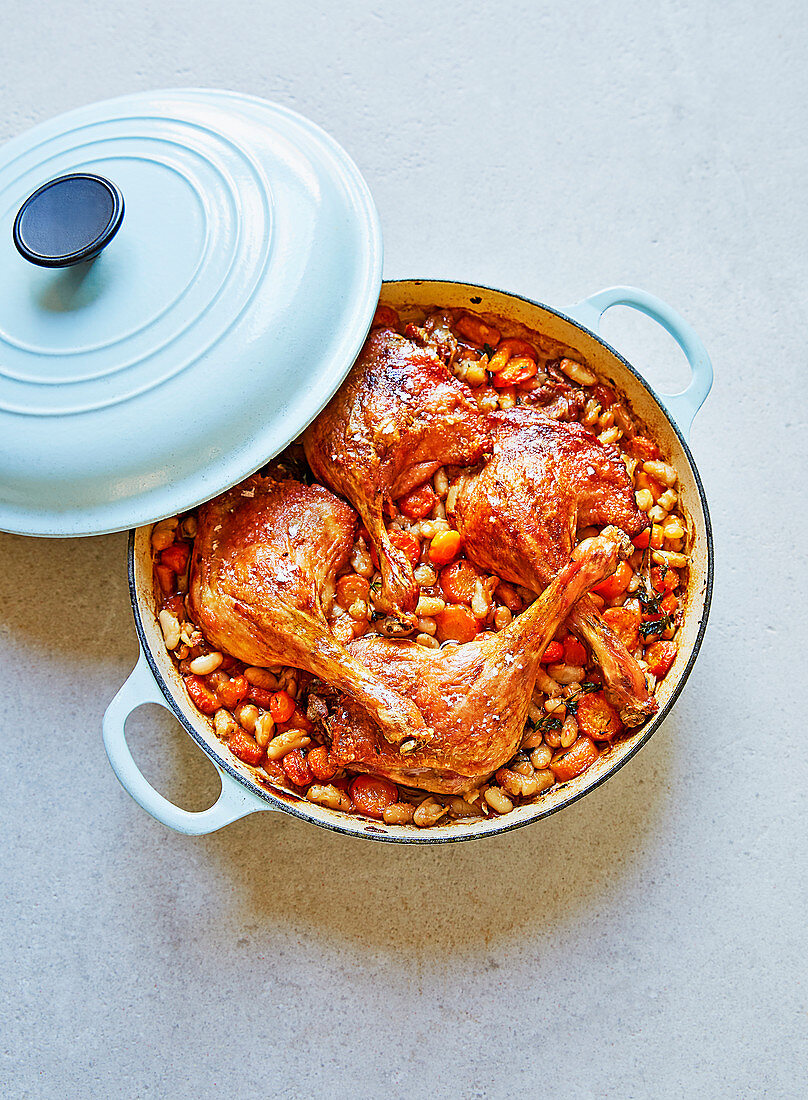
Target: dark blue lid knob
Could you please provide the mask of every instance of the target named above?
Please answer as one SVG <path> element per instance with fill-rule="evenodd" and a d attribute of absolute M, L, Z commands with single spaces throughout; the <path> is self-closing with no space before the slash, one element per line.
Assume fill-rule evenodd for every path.
<path fill-rule="evenodd" d="M 58 177 L 40 187 L 26 199 L 16 216 L 13 231 L 14 243 L 21 255 L 33 264 L 51 268 L 65 267 L 90 260 L 97 256 L 116 234 L 123 219 L 124 203 L 122 194 L 112 182 L 98 175 L 78 173 Z"/>

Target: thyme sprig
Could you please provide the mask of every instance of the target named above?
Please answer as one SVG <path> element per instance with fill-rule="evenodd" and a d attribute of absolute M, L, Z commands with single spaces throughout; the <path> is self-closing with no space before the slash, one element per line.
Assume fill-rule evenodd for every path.
<path fill-rule="evenodd" d="M 642 637 L 646 638 L 652 635 L 660 634 L 674 625 L 670 614 L 665 614 L 659 619 L 644 622 L 639 625 L 639 632 Z"/>
<path fill-rule="evenodd" d="M 577 692 L 566 698 L 565 703 L 568 714 L 576 715 L 578 706 L 581 696 L 602 690 L 602 684 L 589 681 L 584 681 L 580 683 Z"/>

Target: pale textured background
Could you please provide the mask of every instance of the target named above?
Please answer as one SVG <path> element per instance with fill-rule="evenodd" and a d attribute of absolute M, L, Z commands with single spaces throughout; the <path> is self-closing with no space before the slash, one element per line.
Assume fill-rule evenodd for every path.
<path fill-rule="evenodd" d="M 4 1097 L 487 1097 L 794 1097 L 805 1094 L 805 706 L 805 439 L 808 20 L 803 2 L 515 3 L 302 4 L 199 1 L 195 3 L 3 5 L 0 139 L 71 106 L 139 89 L 189 84 L 230 87 L 274 99 L 312 116 L 346 146 L 368 178 L 384 223 L 387 274 L 477 278 L 562 307 L 610 283 L 631 282 L 670 300 L 705 339 L 718 379 L 691 439 L 716 523 L 717 577 L 711 624 L 697 666 L 674 713 L 639 757 L 601 789 L 548 822 L 479 844 L 412 849 L 348 840 L 293 820 L 260 814 L 207 839 L 183 839 L 151 821 L 118 787 L 100 745 L 100 716 L 137 657 L 125 579 L 125 535 L 59 543 L 0 536 L 0 726 L 2 741 L 0 1093 Z M 145 707 L 130 725 L 138 760 L 166 794 L 195 809 L 212 801 L 213 768 L 163 712 Z M 605 333 L 664 389 L 686 378 L 678 353 L 648 322 L 614 312 Z"/>

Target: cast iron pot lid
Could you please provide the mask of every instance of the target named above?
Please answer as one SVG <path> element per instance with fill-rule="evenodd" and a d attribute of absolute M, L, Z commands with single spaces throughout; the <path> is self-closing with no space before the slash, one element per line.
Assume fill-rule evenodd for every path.
<path fill-rule="evenodd" d="M 381 285 L 382 244 L 378 217 L 366 184 L 344 150 L 317 126 L 285 108 L 248 96 L 214 90 L 178 90 L 131 95 L 71 111 L 16 138 L 0 150 L 0 529 L 28 535 L 71 536 L 114 531 L 160 519 L 214 496 L 260 467 L 300 433 L 332 396 L 352 364 L 369 329 Z"/>

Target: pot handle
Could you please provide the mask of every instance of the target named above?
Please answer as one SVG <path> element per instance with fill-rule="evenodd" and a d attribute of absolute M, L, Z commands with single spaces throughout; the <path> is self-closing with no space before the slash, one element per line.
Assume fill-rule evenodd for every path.
<path fill-rule="evenodd" d="M 271 807 L 262 805 L 233 778 L 216 765 L 221 781 L 221 792 L 216 802 L 208 809 L 198 812 L 188 811 L 174 805 L 149 784 L 133 759 L 125 738 L 125 723 L 131 712 L 144 703 L 157 703 L 169 709 L 142 652 L 133 671 L 107 708 L 103 720 L 103 740 L 112 768 L 123 787 L 145 811 L 158 821 L 175 831 L 189 835 L 201 835 L 213 832 L 253 812 Z"/>
<path fill-rule="evenodd" d="M 617 286 L 605 289 L 581 301 L 567 311 L 572 318 L 598 334 L 600 320 L 605 311 L 615 305 L 627 305 L 652 318 L 672 336 L 684 353 L 690 365 L 692 374 L 690 383 L 682 392 L 672 395 L 657 395 L 676 422 L 684 436 L 688 438 L 693 419 L 708 395 L 713 381 L 713 368 L 705 347 L 690 325 L 671 307 L 654 295 L 634 287 Z"/>

